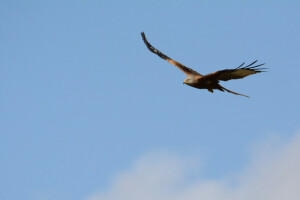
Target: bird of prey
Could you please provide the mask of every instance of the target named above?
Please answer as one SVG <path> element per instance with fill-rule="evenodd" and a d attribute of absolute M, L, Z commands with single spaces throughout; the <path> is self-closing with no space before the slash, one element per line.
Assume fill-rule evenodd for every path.
<path fill-rule="evenodd" d="M 227 69 L 214 72 L 206 75 L 202 75 L 199 73 L 170 58 L 152 46 L 147 40 L 143 31 L 141 34 L 144 42 L 148 49 L 153 53 L 157 55 L 161 58 L 167 61 L 178 68 L 187 75 L 187 77 L 183 83 L 195 88 L 202 89 L 206 89 L 213 93 L 213 90 L 216 89 L 224 92 L 224 90 L 230 93 L 237 95 L 241 95 L 246 97 L 250 97 L 245 95 L 234 92 L 225 88 L 219 84 L 219 81 L 227 81 L 233 79 L 240 79 L 250 75 L 258 73 L 263 72 L 262 70 L 267 68 L 258 68 L 265 64 L 254 65 L 257 61 L 257 60 L 248 65 L 243 67 L 245 62 L 241 64 L 241 65 L 234 69 Z"/>

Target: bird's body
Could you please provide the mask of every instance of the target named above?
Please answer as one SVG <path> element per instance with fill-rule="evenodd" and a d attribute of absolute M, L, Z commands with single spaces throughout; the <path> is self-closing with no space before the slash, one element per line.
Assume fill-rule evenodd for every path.
<path fill-rule="evenodd" d="M 201 77 L 193 76 L 189 76 L 191 77 L 187 78 L 184 80 L 184 84 L 186 84 L 192 87 L 200 89 L 205 89 L 209 88 L 214 89 L 218 89 L 219 81 L 215 80 L 206 79 Z"/>
<path fill-rule="evenodd" d="M 227 81 L 233 79 L 240 79 L 253 74 L 260 73 L 263 68 L 257 68 L 265 64 L 253 66 L 257 61 L 255 61 L 247 66 L 243 67 L 244 63 L 235 69 L 227 69 L 219 71 L 214 72 L 206 75 L 202 75 L 199 73 L 193 70 L 170 58 L 162 53 L 151 45 L 147 40 L 143 31 L 141 34 L 145 44 L 150 51 L 178 68 L 185 73 L 187 77 L 184 81 L 184 83 L 192 87 L 200 89 L 206 89 L 211 92 L 215 89 L 222 91 L 227 91 L 227 92 L 248 97 L 248 96 L 231 91 L 223 87 L 219 83 L 219 81 Z"/>

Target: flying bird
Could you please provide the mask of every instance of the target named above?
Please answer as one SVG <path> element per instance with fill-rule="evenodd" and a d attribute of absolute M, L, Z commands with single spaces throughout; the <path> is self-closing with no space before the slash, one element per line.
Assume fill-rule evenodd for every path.
<path fill-rule="evenodd" d="M 227 69 L 218 71 L 205 75 L 203 75 L 193 70 L 174 60 L 170 58 L 152 46 L 147 40 L 144 32 L 141 32 L 142 38 L 145 44 L 150 51 L 178 68 L 187 75 L 187 77 L 183 83 L 192 87 L 200 89 L 206 89 L 210 92 L 213 93 L 214 88 L 223 92 L 226 91 L 233 94 L 248 97 L 248 96 L 234 92 L 225 88 L 219 84 L 219 81 L 227 81 L 233 79 L 241 79 L 247 76 L 258 73 L 263 72 L 262 70 L 267 68 L 258 68 L 266 63 L 254 65 L 257 61 L 257 60 L 246 66 L 244 66 L 245 62 L 241 64 L 241 65 L 234 69 Z"/>

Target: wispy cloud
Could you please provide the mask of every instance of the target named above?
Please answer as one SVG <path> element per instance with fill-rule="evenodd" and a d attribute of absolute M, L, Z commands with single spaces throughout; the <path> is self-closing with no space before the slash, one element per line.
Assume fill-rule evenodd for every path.
<path fill-rule="evenodd" d="M 157 154 L 147 155 L 136 162 L 131 169 L 117 176 L 113 182 L 109 190 L 94 194 L 87 198 L 89 200 L 255 200 L 298 200 L 300 196 L 300 133 L 295 136 L 290 143 L 282 145 L 279 149 L 278 145 L 271 147 L 271 141 L 265 142 L 261 147 L 268 146 L 268 152 L 265 148 L 261 148 L 253 154 L 253 159 L 247 168 L 241 173 L 237 174 L 217 180 L 200 179 L 187 182 L 187 178 L 195 163 L 190 159 L 185 159 L 168 154 Z M 231 183 L 235 181 L 234 187 Z"/>

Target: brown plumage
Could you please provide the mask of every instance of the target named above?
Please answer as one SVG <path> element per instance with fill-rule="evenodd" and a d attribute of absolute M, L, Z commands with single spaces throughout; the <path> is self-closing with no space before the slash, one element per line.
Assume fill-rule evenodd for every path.
<path fill-rule="evenodd" d="M 219 81 L 227 81 L 233 79 L 240 79 L 250 75 L 262 72 L 263 68 L 257 68 L 265 64 L 254 65 L 257 61 L 257 60 L 248 65 L 244 67 L 242 66 L 246 63 L 243 63 L 238 67 L 234 69 L 227 69 L 214 72 L 206 75 L 202 75 L 199 73 L 170 58 L 152 46 L 147 40 L 143 31 L 141 34 L 144 42 L 149 50 L 163 59 L 167 61 L 171 64 L 175 66 L 185 73 L 187 77 L 184 81 L 184 83 L 192 87 L 200 89 L 206 89 L 213 93 L 213 89 L 217 89 L 224 92 L 224 90 L 230 93 L 237 95 L 241 95 L 246 97 L 250 97 L 245 95 L 234 92 L 223 87 L 219 83 Z"/>

